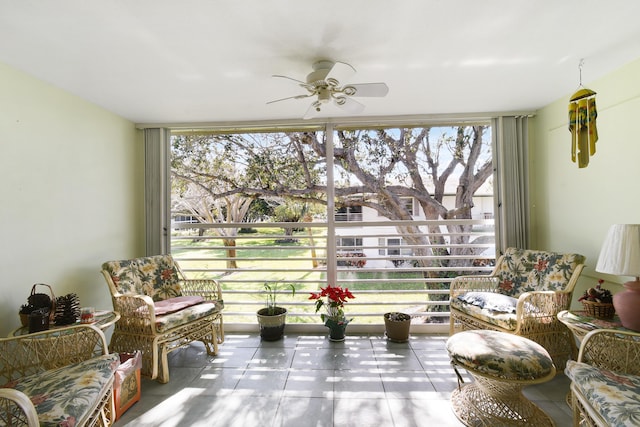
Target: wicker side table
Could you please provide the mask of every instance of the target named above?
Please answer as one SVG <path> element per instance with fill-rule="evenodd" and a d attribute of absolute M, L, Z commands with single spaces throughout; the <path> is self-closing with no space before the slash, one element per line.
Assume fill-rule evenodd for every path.
<path fill-rule="evenodd" d="M 120 315 L 118 312 L 107 310 L 103 310 L 95 312 L 94 317 L 95 321 L 90 324 L 92 324 L 100 329 L 104 332 L 107 328 L 111 326 L 120 319 Z M 20 336 L 29 334 L 29 330 L 28 326 L 23 326 L 12 331 L 9 335 L 9 337 Z M 66 325 L 62 326 L 54 326 L 49 329 L 51 330 L 56 331 L 56 329 L 65 328 L 73 325 Z M 80 324 L 78 321 L 76 324 Z"/>
<path fill-rule="evenodd" d="M 597 318 L 588 314 L 586 311 L 581 310 L 573 311 L 566 310 L 560 312 L 557 316 L 559 321 L 568 327 L 578 342 L 579 344 L 586 334 L 593 330 L 602 329 L 627 330 L 622 325 L 618 316 L 614 315 L 612 319 L 605 319 Z"/>
<path fill-rule="evenodd" d="M 555 426 L 553 420 L 543 411 L 523 395 L 522 390 L 524 386 L 549 381 L 555 376 L 556 370 L 549 353 L 540 345 L 526 338 L 508 333 L 486 330 L 473 330 L 457 333 L 449 338 L 446 345 L 454 369 L 463 368 L 474 378 L 474 382 L 460 387 L 451 394 L 452 407 L 456 416 L 467 426 L 484 426 L 488 427 L 503 426 L 522 426 L 529 425 L 538 427 Z"/>

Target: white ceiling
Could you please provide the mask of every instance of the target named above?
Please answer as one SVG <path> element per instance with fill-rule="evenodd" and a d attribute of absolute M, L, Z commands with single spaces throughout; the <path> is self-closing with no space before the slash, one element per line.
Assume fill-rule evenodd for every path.
<path fill-rule="evenodd" d="M 302 0 L 0 0 L 0 61 L 101 106 L 136 123 L 218 122 L 299 119 L 305 113 L 311 99 L 292 100 L 266 105 L 269 100 L 306 93 L 292 80 L 272 78 L 271 74 L 283 74 L 303 81 L 316 60 L 325 59 L 350 63 L 358 71 L 351 83 L 386 81 L 390 91 L 386 98 L 364 98 L 366 116 L 453 114 L 462 113 L 532 111 L 574 92 L 579 86 L 579 59 L 584 58 L 582 81 L 584 85 L 640 56 L 640 0 L 328 0 L 311 2 Z M 322 117 L 343 116 L 344 111 L 328 108 Z"/>

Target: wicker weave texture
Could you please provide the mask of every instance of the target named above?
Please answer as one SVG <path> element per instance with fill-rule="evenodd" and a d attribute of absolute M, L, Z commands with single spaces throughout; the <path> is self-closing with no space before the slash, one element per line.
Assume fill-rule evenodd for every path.
<path fill-rule="evenodd" d="M 26 376 L 40 373 L 52 369 L 62 367 L 108 353 L 108 347 L 103 333 L 93 325 L 74 325 L 66 327 L 29 334 L 0 339 L 0 383 L 5 383 Z M 29 416 L 37 418 L 33 404 L 29 409 L 4 395 L 0 395 L 0 425 L 34 425 L 28 422 Z M 111 422 L 110 414 L 113 410 L 113 401 L 110 386 L 95 407 L 91 416 L 85 425 L 90 426 L 109 426 Z M 30 415 L 27 411 L 33 411 Z"/>
<path fill-rule="evenodd" d="M 117 352 L 133 352 L 140 349 L 142 356 L 142 365 L 141 374 L 162 383 L 169 382 L 168 353 L 197 340 L 203 342 L 209 355 L 216 355 L 218 351 L 218 344 L 224 341 L 223 317 L 222 312 L 217 312 L 194 319 L 188 320 L 183 324 L 164 331 L 159 331 L 156 327 L 157 318 L 153 298 L 143 295 L 121 294 L 108 271 L 102 270 L 103 274 L 111 292 L 114 310 L 120 313 L 120 319 L 116 322 L 110 344 L 111 350 Z M 178 264 L 171 260 L 170 265 L 174 265 L 179 282 L 180 293 L 185 296 L 200 296 L 209 301 L 222 301 L 222 289 L 216 280 L 187 280 Z M 162 255 L 161 257 L 170 257 L 170 255 Z"/>
<path fill-rule="evenodd" d="M 518 297 L 516 309 L 516 318 L 517 322 L 514 331 L 490 323 L 458 310 L 452 307 L 450 318 L 450 335 L 463 330 L 484 329 L 494 330 L 515 334 L 532 340 L 543 346 L 550 354 L 558 371 L 561 372 L 570 358 L 574 358 L 577 350 L 572 334 L 565 325 L 558 321 L 557 315 L 560 311 L 568 309 L 572 300 L 573 291 L 584 265 L 578 264 L 563 290 L 553 291 L 539 291 L 525 292 Z M 498 261 L 493 273 L 486 276 L 461 276 L 454 279 L 451 284 L 449 298 L 453 299 L 468 292 L 485 292 L 500 293 L 499 284 L 497 274 L 503 261 L 502 256 Z"/>
<path fill-rule="evenodd" d="M 578 357 L 578 361 L 609 370 L 618 374 L 640 375 L 640 333 L 629 331 L 624 331 L 602 329 L 589 332 L 582 341 Z M 574 426 L 602 426 L 606 424 L 591 406 L 586 398 L 579 393 L 572 385 L 572 407 L 574 415 Z"/>
<path fill-rule="evenodd" d="M 586 301 L 582 301 L 583 306 L 588 315 L 601 319 L 610 319 L 614 317 L 615 313 L 615 309 L 612 303 L 600 303 L 593 301 L 588 301 L 584 300 Z"/>
<path fill-rule="evenodd" d="M 500 381 L 489 380 L 481 377 L 475 377 L 476 382 L 463 386 L 452 393 L 451 400 L 454 413 L 467 426 L 487 427 L 504 426 L 530 426 L 543 427 L 555 425 L 549 416 L 522 394 L 522 385 Z"/>

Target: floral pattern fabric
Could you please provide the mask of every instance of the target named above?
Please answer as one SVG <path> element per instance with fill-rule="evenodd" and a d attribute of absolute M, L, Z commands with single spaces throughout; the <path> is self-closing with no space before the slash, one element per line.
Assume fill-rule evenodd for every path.
<path fill-rule="evenodd" d="M 453 363 L 470 371 L 489 377 L 522 382 L 538 380 L 553 376 L 555 372 L 555 367 L 549 353 L 540 345 L 526 338 L 507 333 L 487 330 L 472 330 L 458 333 L 451 336 L 446 343 L 446 348 Z"/>
<path fill-rule="evenodd" d="M 452 308 L 456 309 L 477 319 L 479 319 L 508 331 L 514 331 L 517 326 L 517 318 L 515 313 L 495 311 L 490 308 L 484 307 L 469 303 L 463 298 L 453 298 L 450 302 Z"/>
<path fill-rule="evenodd" d="M 625 374 L 620 374 L 590 365 L 573 361 L 568 361 L 565 372 L 572 381 L 572 384 L 589 403 L 594 410 L 611 426 L 640 426 L 640 376 Z"/>
<path fill-rule="evenodd" d="M 60 368 L 32 375 L 15 380 L 3 386 L 20 391 L 29 396 L 36 409 L 41 426 L 62 426 L 71 427 L 84 423 L 91 414 L 97 401 L 103 396 L 105 387 L 109 385 L 119 364 L 119 354 L 109 354 Z"/>
<path fill-rule="evenodd" d="M 167 331 L 175 327 L 184 325 L 201 318 L 220 312 L 224 307 L 222 301 L 208 301 L 196 305 L 184 308 L 176 312 L 156 317 L 156 330 L 160 333 Z"/>
<path fill-rule="evenodd" d="M 552 252 L 513 248 L 508 248 L 505 252 L 503 260 L 497 272 L 499 279 L 499 287 L 502 294 L 517 297 L 524 292 L 537 291 L 561 291 L 565 289 L 573 273 L 577 266 L 584 263 L 585 257 L 578 254 L 564 254 Z"/>
<path fill-rule="evenodd" d="M 180 278 L 177 268 L 173 259 L 170 255 L 159 255 L 128 260 L 124 260 L 105 262 L 102 266 L 103 270 L 107 271 L 111 277 L 118 291 L 123 294 L 128 294 L 145 295 L 149 296 L 155 301 L 165 300 L 165 299 L 182 296 L 180 285 Z"/>

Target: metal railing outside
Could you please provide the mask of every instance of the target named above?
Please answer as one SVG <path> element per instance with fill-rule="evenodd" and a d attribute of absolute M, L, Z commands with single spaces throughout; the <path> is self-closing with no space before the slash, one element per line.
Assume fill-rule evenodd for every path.
<path fill-rule="evenodd" d="M 255 323 L 255 312 L 265 304 L 264 283 L 277 287 L 277 304 L 288 309 L 287 323 L 318 323 L 320 316 L 315 312 L 314 301 L 309 300 L 310 293 L 325 287 L 333 267 L 337 285 L 349 288 L 356 298 L 347 303 L 345 311 L 354 324 L 381 324 L 384 312 L 399 311 L 410 313 L 416 322 L 431 324 L 447 324 L 449 316 L 449 284 L 455 276 L 469 274 L 487 274 L 493 269 L 495 246 L 493 219 L 482 220 L 351 222 L 336 222 L 331 225 L 336 238 L 328 239 L 329 227 L 327 223 L 251 223 L 215 224 L 174 223 L 172 233 L 172 253 L 188 277 L 195 278 L 215 278 L 223 288 L 225 303 L 225 323 Z M 362 246 L 335 246 L 335 258 L 327 260 L 327 241 L 346 241 L 362 243 Z M 410 224 L 414 233 L 410 237 L 397 231 Z M 464 231 L 451 232 L 451 225 Z M 296 288 L 296 294 L 292 295 L 291 284 Z"/>

